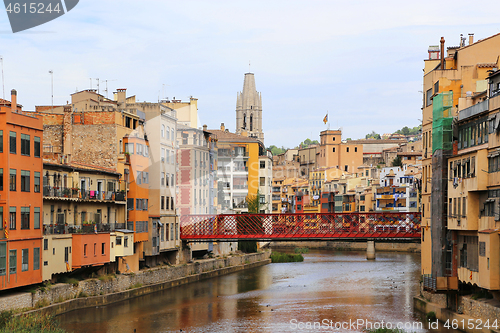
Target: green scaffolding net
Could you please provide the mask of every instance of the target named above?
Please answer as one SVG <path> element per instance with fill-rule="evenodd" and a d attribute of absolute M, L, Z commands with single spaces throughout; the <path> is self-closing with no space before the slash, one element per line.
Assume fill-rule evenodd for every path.
<path fill-rule="evenodd" d="M 453 92 L 444 92 L 437 95 L 433 98 L 433 118 L 432 141 L 432 148 L 433 154 L 437 149 L 446 150 L 452 150 L 453 131 L 452 128 L 453 118 L 452 114 L 453 96 Z"/>

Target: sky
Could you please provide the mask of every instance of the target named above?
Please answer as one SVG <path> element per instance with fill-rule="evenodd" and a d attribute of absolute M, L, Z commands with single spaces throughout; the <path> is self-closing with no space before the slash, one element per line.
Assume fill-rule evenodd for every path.
<path fill-rule="evenodd" d="M 475 41 L 500 33 L 500 25 L 494 1 L 482 1 L 480 6 L 463 1 L 446 2 L 416 1 L 238 0 L 133 1 L 81 0 L 77 6 L 57 19 L 22 32 L 13 33 L 4 7 L 0 8 L 0 55 L 3 59 L 5 98 L 10 99 L 10 89 L 18 90 L 18 102 L 27 110 L 34 110 L 35 105 L 50 105 L 52 84 L 49 71 L 53 71 L 54 105 L 66 104 L 73 92 L 99 86 L 100 93 L 112 99 L 115 89 L 127 88 L 127 95 L 136 95 L 137 100 L 154 102 L 164 98 L 187 100 L 192 96 L 198 99 L 199 125 L 206 124 L 216 130 L 222 122 L 231 131 L 235 130 L 236 93 L 242 90 L 244 74 L 249 71 L 255 74 L 257 91 L 261 92 L 263 103 L 263 128 L 266 146 L 294 147 L 307 138 L 318 140 L 320 130 L 341 128 L 343 138 L 361 139 L 373 130 L 378 133 L 391 133 L 405 126 L 412 127 L 420 125 L 422 100 L 422 72 L 429 45 L 438 45 L 442 35 L 446 41 L 446 47 L 459 45 L 460 34 L 474 33 Z M 321 122 L 328 112 L 329 124 Z"/>

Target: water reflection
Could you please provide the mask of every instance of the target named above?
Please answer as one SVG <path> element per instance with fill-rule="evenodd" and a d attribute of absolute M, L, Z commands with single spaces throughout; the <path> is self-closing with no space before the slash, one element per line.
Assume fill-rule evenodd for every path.
<path fill-rule="evenodd" d="M 418 293 L 420 273 L 420 258 L 419 254 L 377 253 L 377 261 L 366 261 L 364 252 L 313 252 L 305 254 L 305 261 L 301 263 L 272 264 L 250 270 L 199 282 L 103 307 L 74 311 L 59 317 L 64 328 L 73 332 L 134 332 L 167 332 L 174 331 L 205 332 L 243 331 L 286 332 L 291 331 L 290 321 L 305 322 L 321 322 L 326 319 L 335 322 L 361 319 L 373 322 L 412 322 L 420 319 L 413 311 L 413 296 Z"/>

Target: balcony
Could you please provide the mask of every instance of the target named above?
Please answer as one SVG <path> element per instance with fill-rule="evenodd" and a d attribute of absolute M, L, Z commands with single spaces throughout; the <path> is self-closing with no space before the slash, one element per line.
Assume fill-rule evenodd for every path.
<path fill-rule="evenodd" d="M 489 110 L 489 101 L 488 99 L 484 101 L 467 108 L 460 111 L 459 112 L 458 120 L 460 121 L 476 115 Z"/>
<path fill-rule="evenodd" d="M 55 187 L 44 185 L 43 188 L 43 197 L 48 198 L 63 198 L 74 199 L 89 200 L 112 201 L 120 201 L 125 202 L 125 192 L 107 191 L 101 191 L 81 190 L 73 188 Z"/>
<path fill-rule="evenodd" d="M 85 224 L 81 225 L 65 224 L 57 224 L 43 225 L 43 235 L 68 234 L 89 234 L 103 232 L 112 232 L 116 229 L 122 229 L 125 223 L 97 223 L 95 224 Z"/>

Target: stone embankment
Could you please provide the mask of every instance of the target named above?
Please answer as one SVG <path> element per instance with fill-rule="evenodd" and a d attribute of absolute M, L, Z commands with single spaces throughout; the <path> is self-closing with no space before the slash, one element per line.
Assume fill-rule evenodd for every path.
<path fill-rule="evenodd" d="M 268 246 L 273 249 L 284 249 L 305 248 L 344 251 L 367 251 L 367 242 L 357 242 L 335 241 L 321 241 L 299 242 L 283 242 L 270 242 Z M 383 252 L 421 252 L 421 244 L 414 242 L 380 242 L 375 241 L 375 250 Z"/>
<path fill-rule="evenodd" d="M 414 297 L 414 309 L 424 313 L 434 312 L 437 318 L 440 322 L 438 327 L 444 327 L 445 323 L 451 324 L 455 323 L 461 331 L 470 332 L 500 332 L 500 302 L 493 299 L 473 299 L 472 295 L 458 296 L 457 312 L 447 309 L 447 300 L 445 294 L 436 294 L 421 290 L 420 295 Z M 483 327 L 488 320 L 489 328 Z M 490 325 L 499 327 L 495 328 Z"/>
<path fill-rule="evenodd" d="M 236 255 L 225 258 L 199 260 L 192 263 L 175 266 L 161 266 L 129 274 L 110 275 L 81 281 L 76 281 L 72 284 L 62 283 L 36 289 L 32 292 L 17 293 L 0 297 L 0 311 L 7 310 L 42 311 L 55 315 L 82 308 L 96 306 L 100 306 L 159 291 L 199 280 L 231 273 L 271 263 L 269 249 L 259 253 Z"/>

